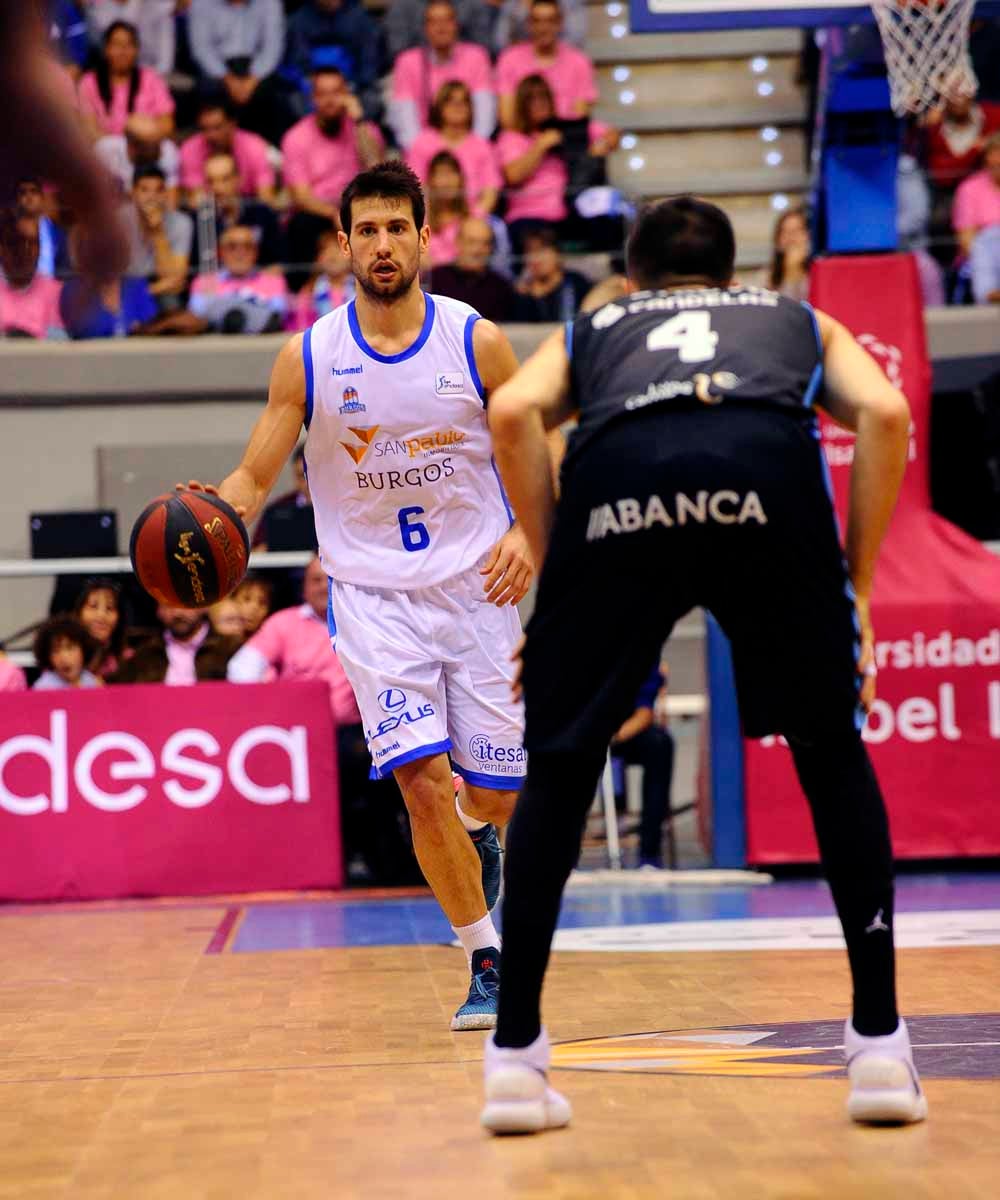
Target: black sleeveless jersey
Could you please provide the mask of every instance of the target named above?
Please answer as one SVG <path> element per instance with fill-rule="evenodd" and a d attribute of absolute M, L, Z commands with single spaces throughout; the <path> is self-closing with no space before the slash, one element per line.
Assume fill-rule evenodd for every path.
<path fill-rule="evenodd" d="M 723 422 L 727 406 L 744 405 L 811 420 L 822 382 L 822 344 L 812 308 L 760 288 L 734 288 L 639 292 L 577 318 L 566 330 L 571 367 L 571 399 L 580 414 L 570 449 L 576 454 L 611 422 L 625 419 L 632 413 L 658 411 L 666 419 L 673 408 L 716 407 Z"/>

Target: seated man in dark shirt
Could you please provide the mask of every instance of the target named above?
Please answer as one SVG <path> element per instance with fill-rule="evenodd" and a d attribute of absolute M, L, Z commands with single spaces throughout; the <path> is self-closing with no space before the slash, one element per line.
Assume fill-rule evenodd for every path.
<path fill-rule="evenodd" d="M 669 813 L 674 754 L 674 743 L 670 731 L 654 724 L 654 703 L 665 681 L 664 673 L 658 664 L 644 684 L 637 699 L 635 710 L 612 739 L 611 754 L 627 765 L 640 765 L 644 768 L 643 779 L 642 810 L 640 825 L 639 867 L 663 867 L 661 851 L 664 821 Z"/>
<path fill-rule="evenodd" d="M 260 266 L 268 266 L 282 260 L 283 254 L 280 231 L 276 214 L 266 203 L 242 195 L 241 181 L 235 158 L 230 153 L 213 153 L 207 159 L 203 167 L 205 191 L 214 199 L 215 226 L 213 239 L 210 214 L 207 230 L 202 223 L 205 219 L 199 211 L 196 223 L 195 252 L 192 259 L 196 269 L 206 272 L 216 269 L 208 260 L 213 254 L 218 260 L 218 242 L 225 230 L 235 225 L 245 226 L 253 230 L 257 244 L 257 261 Z"/>
<path fill-rule="evenodd" d="M 463 221 L 459 231 L 456 262 L 434 268 L 431 275 L 431 291 L 467 303 L 489 320 L 500 322 L 511 319 L 516 297 L 510 282 L 488 266 L 494 247 L 494 234 L 488 222 L 480 218 L 470 217 Z"/>
<path fill-rule="evenodd" d="M 565 269 L 554 229 L 549 227 L 542 227 L 523 235 L 523 246 L 525 259 L 523 276 L 517 286 L 518 294 L 512 320 L 527 322 L 566 322 L 574 318 L 584 297 L 590 289 L 590 281 L 580 273 Z"/>

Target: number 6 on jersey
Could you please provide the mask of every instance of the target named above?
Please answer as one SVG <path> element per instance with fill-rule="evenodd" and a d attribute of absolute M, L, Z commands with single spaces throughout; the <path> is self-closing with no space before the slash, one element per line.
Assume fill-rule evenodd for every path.
<path fill-rule="evenodd" d="M 657 326 L 647 335 L 646 347 L 649 351 L 676 349 L 681 363 L 698 363 L 707 361 L 715 357 L 719 334 L 711 329 L 711 313 L 703 309 L 680 313 Z"/>
<path fill-rule="evenodd" d="M 430 536 L 425 524 L 410 519 L 415 516 L 421 515 L 425 512 L 424 508 L 417 506 L 410 506 L 399 509 L 397 516 L 401 535 L 403 548 L 408 551 L 413 552 L 426 549 L 430 543 Z"/>

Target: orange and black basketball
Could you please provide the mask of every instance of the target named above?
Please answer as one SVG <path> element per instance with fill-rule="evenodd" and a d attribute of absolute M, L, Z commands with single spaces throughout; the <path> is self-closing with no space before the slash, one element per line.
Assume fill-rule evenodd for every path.
<path fill-rule="evenodd" d="M 210 606 L 230 593 L 245 575 L 250 547 L 247 529 L 232 507 L 217 496 L 185 489 L 159 496 L 146 507 L 134 524 L 130 541 L 130 555 L 133 568 L 143 588 L 159 602 L 173 607 L 198 608 Z"/>

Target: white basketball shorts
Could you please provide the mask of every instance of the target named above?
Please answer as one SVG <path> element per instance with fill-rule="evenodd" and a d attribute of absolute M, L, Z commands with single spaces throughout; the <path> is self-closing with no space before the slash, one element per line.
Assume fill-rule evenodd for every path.
<path fill-rule="evenodd" d="M 328 615 L 331 641 L 355 693 L 375 771 L 379 778 L 417 758 L 448 751 L 455 769 L 471 784 L 498 790 L 519 788 L 527 767 L 523 743 L 523 706 L 511 698 L 512 655 L 522 631 L 516 607 L 487 604 L 478 566 L 431 588 L 404 591 L 362 587 L 330 579 Z"/>

